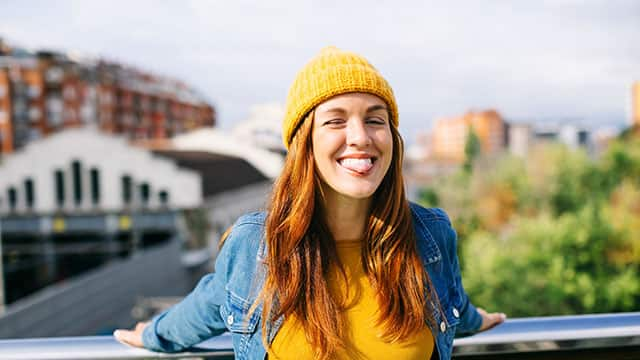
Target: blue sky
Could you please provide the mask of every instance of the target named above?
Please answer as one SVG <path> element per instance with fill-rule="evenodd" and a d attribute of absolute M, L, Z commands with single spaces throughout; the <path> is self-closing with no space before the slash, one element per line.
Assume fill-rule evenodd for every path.
<path fill-rule="evenodd" d="M 394 89 L 399 103 L 401 131 L 408 142 L 412 142 L 416 133 L 429 128 L 436 117 L 459 115 L 470 109 L 496 108 L 507 120 L 534 122 L 570 118 L 589 123 L 624 123 L 629 117 L 631 83 L 640 79 L 640 1 L 568 1 L 504 1 L 500 0 L 439 2 L 433 1 L 293 1 L 22 1 L 0 1 L 0 35 L 10 42 L 36 49 L 43 48 L 73 51 L 105 57 L 157 73 L 182 79 L 203 92 L 217 107 L 221 127 L 227 128 L 247 117 L 250 105 L 268 102 L 284 102 L 288 87 L 298 69 L 324 46 L 333 45 L 363 54 L 387 77 Z"/>

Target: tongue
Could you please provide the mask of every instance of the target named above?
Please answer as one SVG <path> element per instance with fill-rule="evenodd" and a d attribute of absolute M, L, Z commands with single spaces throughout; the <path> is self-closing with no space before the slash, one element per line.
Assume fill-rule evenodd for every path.
<path fill-rule="evenodd" d="M 370 159 L 344 159 L 341 163 L 342 166 L 350 170 L 357 172 L 362 173 L 366 172 L 371 169 L 373 165 Z"/>

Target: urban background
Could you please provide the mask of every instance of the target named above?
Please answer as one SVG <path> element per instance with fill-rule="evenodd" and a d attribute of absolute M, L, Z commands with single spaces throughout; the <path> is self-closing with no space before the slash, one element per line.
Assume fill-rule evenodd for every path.
<path fill-rule="evenodd" d="M 245 3 L 222 8 L 192 1 L 150 13 L 144 2 L 114 8 L 66 1 L 60 10 L 35 2 L 55 15 L 70 19 L 67 30 L 42 30 L 35 22 L 47 23 L 47 13 L 10 1 L 0 11 L 0 338 L 108 334 L 115 328 L 128 327 L 179 300 L 213 264 L 220 235 L 244 212 L 263 209 L 286 152 L 279 135 L 286 89 L 296 70 L 322 46 L 333 44 L 364 53 L 391 80 L 400 104 L 401 132 L 405 140 L 405 178 L 410 200 L 447 210 L 456 228 L 464 286 L 475 304 L 514 317 L 640 311 L 640 51 L 629 47 L 640 29 L 631 12 L 640 10 L 634 2 L 562 2 L 510 10 L 500 6 L 490 13 L 476 2 L 466 8 L 418 5 L 404 6 L 363 9 L 355 27 L 342 26 L 357 10 L 351 7 L 334 19 L 336 6 L 289 5 L 299 19 L 282 20 L 288 13 L 278 6 L 248 10 Z M 453 27 L 443 17 L 465 25 Z M 516 31 L 520 35 L 505 34 L 505 27 Z"/>

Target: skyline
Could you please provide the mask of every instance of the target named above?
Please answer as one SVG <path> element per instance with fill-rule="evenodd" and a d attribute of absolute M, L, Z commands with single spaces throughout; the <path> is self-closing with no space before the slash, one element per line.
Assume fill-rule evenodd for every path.
<path fill-rule="evenodd" d="M 429 129 L 437 118 L 457 116 L 471 110 L 496 109 L 509 121 L 525 121 L 577 119 L 586 124 L 602 124 L 605 120 L 617 125 L 629 122 L 631 83 L 640 80 L 640 49 L 633 47 L 640 29 L 640 2 L 620 1 L 613 6 L 605 1 L 547 1 L 519 5 L 515 9 L 505 1 L 475 2 L 445 6 L 432 2 L 382 2 L 373 6 L 361 1 L 344 4 L 330 1 L 301 3 L 283 1 L 266 4 L 243 1 L 226 4 L 192 1 L 159 4 L 151 1 L 105 3 L 66 1 L 53 5 L 42 1 L 20 2 L 9 0 L 0 5 L 0 34 L 8 43 L 33 49 L 51 49 L 97 56 L 184 81 L 202 92 L 216 106 L 220 126 L 227 129 L 248 118 L 251 105 L 267 103 L 284 103 L 288 86 L 299 69 L 324 46 L 333 45 L 362 54 L 388 78 L 395 91 L 400 111 L 400 128 L 406 141 L 412 143 L 417 133 Z"/>

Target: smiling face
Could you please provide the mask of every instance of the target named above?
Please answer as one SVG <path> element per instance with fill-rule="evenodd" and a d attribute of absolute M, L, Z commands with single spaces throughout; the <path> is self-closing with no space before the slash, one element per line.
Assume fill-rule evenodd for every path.
<path fill-rule="evenodd" d="M 349 199 L 369 199 L 380 185 L 391 163 L 393 154 L 393 137 L 391 132 L 389 114 L 385 102 L 376 96 L 365 93 L 349 93 L 336 96 L 322 103 L 315 108 L 312 133 L 312 144 L 316 167 L 323 186 L 323 193 L 334 198 Z"/>

